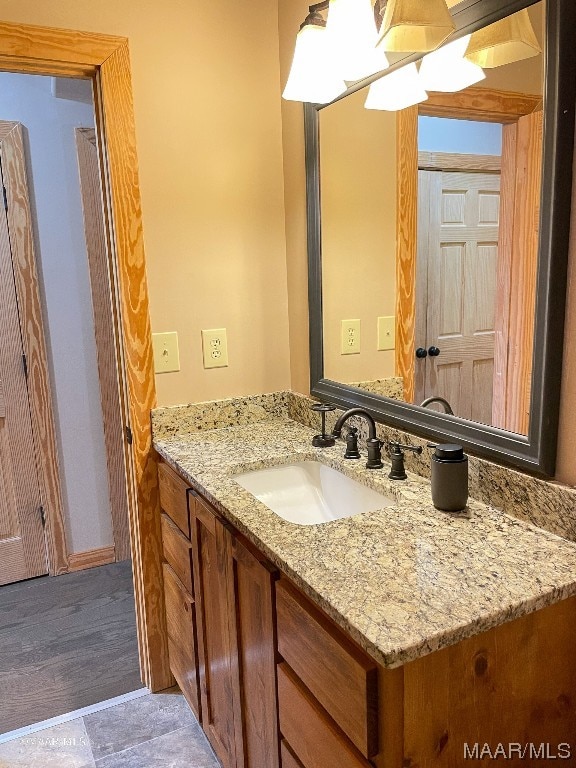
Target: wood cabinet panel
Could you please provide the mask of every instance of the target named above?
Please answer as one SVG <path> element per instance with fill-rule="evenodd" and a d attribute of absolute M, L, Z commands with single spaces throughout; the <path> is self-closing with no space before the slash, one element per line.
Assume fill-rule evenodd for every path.
<path fill-rule="evenodd" d="M 196 658 L 195 623 L 195 613 L 193 599 L 186 591 L 169 565 L 164 562 L 163 569 L 170 668 L 175 678 L 199 721 L 201 721 L 201 712 Z"/>
<path fill-rule="evenodd" d="M 228 596 L 231 638 L 234 705 L 235 716 L 236 728 L 236 751 L 238 768 L 278 768 L 279 758 L 275 671 L 274 585 L 277 573 L 264 559 L 247 548 L 230 530 L 226 528 L 225 534 L 228 564 Z"/>
<path fill-rule="evenodd" d="M 302 684 L 287 664 L 283 662 L 277 666 L 279 715 L 281 735 L 288 741 L 304 768 L 326 768 L 331 765 L 340 768 L 371 768 L 370 765 L 354 747 Z"/>
<path fill-rule="evenodd" d="M 228 621 L 226 551 L 223 527 L 205 504 L 196 497 L 190 496 L 190 517 L 192 532 L 194 579 L 196 594 L 198 637 L 198 657 L 202 713 L 203 717 L 202 726 L 217 756 L 225 768 L 236 768 L 236 746 L 234 721 L 230 639 Z"/>
<path fill-rule="evenodd" d="M 187 496 L 188 486 L 185 481 L 181 478 L 165 463 L 161 462 L 158 467 L 159 482 L 160 504 L 161 508 L 172 520 L 180 529 L 184 535 L 190 538 L 190 529 Z"/>
<path fill-rule="evenodd" d="M 576 598 L 571 598 L 404 665 L 405 737 L 404 757 L 407 764 L 439 768 L 451 768 L 464 763 L 464 745 L 488 744 L 494 752 L 500 743 L 550 745 L 551 755 L 557 754 L 557 745 L 568 742 L 573 748 L 576 731 L 576 655 L 574 649 L 574 629 L 576 625 Z M 563 760 L 523 757 L 513 754 L 505 760 L 506 765 L 516 768 L 532 764 L 555 764 Z"/>
<path fill-rule="evenodd" d="M 171 520 L 166 514 L 162 514 L 161 519 L 162 537 L 163 555 L 189 593 L 193 596 L 192 564 L 191 559 L 191 542 L 180 531 L 180 530 Z"/>
<path fill-rule="evenodd" d="M 378 753 L 378 676 L 376 664 L 286 580 L 282 578 L 276 586 L 278 639 L 278 650 L 298 676 L 365 757 L 370 757 Z"/>
<path fill-rule="evenodd" d="M 299 761 L 295 756 L 291 750 L 287 742 L 283 739 L 281 742 L 281 764 L 282 768 L 303 768 L 302 764 Z"/>

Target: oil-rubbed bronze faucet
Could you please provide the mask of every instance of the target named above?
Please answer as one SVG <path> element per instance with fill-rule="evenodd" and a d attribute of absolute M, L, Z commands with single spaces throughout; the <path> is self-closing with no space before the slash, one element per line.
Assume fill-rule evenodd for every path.
<path fill-rule="evenodd" d="M 442 397 L 438 396 L 426 398 L 419 406 L 425 408 L 434 403 L 438 403 L 443 406 L 446 414 L 451 415 L 455 415 L 450 405 L 446 399 Z"/>
<path fill-rule="evenodd" d="M 332 434 L 334 438 L 340 438 L 343 426 L 348 419 L 353 416 L 362 416 L 368 422 L 369 428 L 369 436 L 366 445 L 367 445 L 368 459 L 366 466 L 369 469 L 379 469 L 383 467 L 381 455 L 381 449 L 383 444 L 376 436 L 376 426 L 373 417 L 366 411 L 360 408 L 352 408 L 341 415 L 334 427 Z"/>

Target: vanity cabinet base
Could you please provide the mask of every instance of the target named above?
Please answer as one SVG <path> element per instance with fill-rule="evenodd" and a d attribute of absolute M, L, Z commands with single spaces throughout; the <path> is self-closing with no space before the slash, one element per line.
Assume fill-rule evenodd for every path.
<path fill-rule="evenodd" d="M 160 472 L 162 507 L 171 520 L 164 520 L 164 571 L 171 667 L 224 768 L 455 768 L 486 763 L 514 768 L 564 764 L 561 755 L 576 763 L 576 596 L 461 641 L 393 670 L 379 666 L 314 603 L 274 567 L 203 499 L 192 491 L 167 467 Z M 182 498 L 187 498 L 189 515 L 185 517 Z"/>

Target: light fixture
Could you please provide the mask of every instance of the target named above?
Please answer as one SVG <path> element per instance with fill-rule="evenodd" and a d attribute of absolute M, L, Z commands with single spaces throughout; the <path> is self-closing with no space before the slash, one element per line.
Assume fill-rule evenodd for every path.
<path fill-rule="evenodd" d="M 446 0 L 388 0 L 381 31 L 381 37 L 378 45 L 383 47 L 386 52 L 427 52 L 435 50 L 455 29 L 454 22 L 446 4 Z"/>
<path fill-rule="evenodd" d="M 371 0 L 330 0 L 326 27 L 333 54 L 334 65 L 342 78 L 349 82 L 357 81 L 388 68 L 388 63 L 384 51 L 376 48 L 378 33 Z"/>
<path fill-rule="evenodd" d="M 325 21 L 318 11 L 327 9 L 328 1 L 310 7 L 310 12 L 300 29 L 296 39 L 296 45 L 291 70 L 283 94 L 283 99 L 321 104 L 329 103 L 346 90 L 346 85 L 335 69 Z"/>
<path fill-rule="evenodd" d="M 416 63 L 411 63 L 377 80 L 371 84 L 365 104 L 366 109 L 396 111 L 422 102 L 426 100 L 428 96 L 421 83 Z"/>
<path fill-rule="evenodd" d="M 524 9 L 476 32 L 472 36 L 465 56 L 467 60 L 484 68 L 491 68 L 501 66 L 535 56 L 543 52 L 533 29 L 527 9 Z"/>
<path fill-rule="evenodd" d="M 435 51 L 426 55 L 422 60 L 419 71 L 421 83 L 424 89 L 428 91 L 457 92 L 483 80 L 486 76 L 481 67 L 464 58 L 471 36 L 467 35 L 446 45 Z"/>

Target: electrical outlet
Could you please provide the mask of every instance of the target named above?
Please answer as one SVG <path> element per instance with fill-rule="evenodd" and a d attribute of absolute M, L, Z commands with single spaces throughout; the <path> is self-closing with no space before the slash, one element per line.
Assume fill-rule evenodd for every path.
<path fill-rule="evenodd" d="M 353 320 L 343 320 L 341 324 L 341 355 L 360 354 L 360 319 L 355 319 Z"/>
<path fill-rule="evenodd" d="M 203 359 L 205 369 L 224 367 L 228 366 L 227 334 L 225 328 L 220 329 L 202 330 Z"/>
<path fill-rule="evenodd" d="M 395 349 L 395 316 L 390 316 L 388 317 L 378 317 L 377 334 L 377 351 L 391 350 Z"/>
<path fill-rule="evenodd" d="M 152 335 L 154 365 L 155 373 L 157 374 L 180 371 L 178 336 L 177 332 L 167 332 L 165 333 L 157 333 Z"/>

